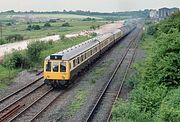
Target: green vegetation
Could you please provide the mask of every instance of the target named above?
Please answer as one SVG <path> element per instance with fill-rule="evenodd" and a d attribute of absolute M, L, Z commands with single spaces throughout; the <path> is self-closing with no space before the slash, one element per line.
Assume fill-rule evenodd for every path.
<path fill-rule="evenodd" d="M 87 95 L 86 91 L 82 90 L 80 90 L 76 93 L 75 98 L 73 101 L 68 107 L 66 114 L 67 116 L 71 116 L 80 109 L 83 104 L 85 103 Z"/>
<path fill-rule="evenodd" d="M 3 44 L 15 42 L 23 40 L 25 38 L 20 34 L 13 34 L 15 35 L 10 35 L 6 37 L 6 38 L 1 40 L 0 38 L 0 45 Z"/>
<path fill-rule="evenodd" d="M 66 23 L 64 23 L 63 22 L 62 27 L 70 27 L 70 25 L 67 21 Z"/>
<path fill-rule="evenodd" d="M 20 34 L 13 34 L 15 35 L 11 35 L 7 36 L 6 40 L 9 42 L 11 42 L 20 41 L 24 39 L 24 37 Z"/>
<path fill-rule="evenodd" d="M 90 29 L 94 29 L 93 30 L 101 28 L 100 27 L 100 25 L 94 26 L 96 25 L 92 25 L 91 27 L 90 25 Z"/>
<path fill-rule="evenodd" d="M 48 22 L 47 21 L 44 25 L 44 27 L 51 27 L 51 24 Z"/>
<path fill-rule="evenodd" d="M 95 21 L 97 19 L 93 18 L 88 17 L 88 18 L 83 19 L 82 21 Z"/>
<path fill-rule="evenodd" d="M 31 31 L 34 30 L 40 30 L 42 28 L 38 25 L 28 25 L 27 30 Z M 46 23 L 45 22 L 45 24 L 46 24 Z"/>
<path fill-rule="evenodd" d="M 141 122 L 179 122 L 180 120 L 180 87 L 180 33 L 179 29 L 180 17 L 180 12 L 174 14 L 169 18 L 155 25 L 151 25 L 148 29 L 144 35 L 143 40 L 143 46 L 146 52 L 146 57 L 144 61 L 139 63 L 135 65 L 136 72 L 135 77 L 133 82 L 133 89 L 130 94 L 129 101 L 119 100 L 113 108 L 113 121 Z"/>
<path fill-rule="evenodd" d="M 0 72 L 1 70 L 0 75 L 0 89 L 4 88 L 8 85 L 12 83 L 12 81 L 10 79 L 14 78 L 18 73 L 20 70 L 16 69 L 10 69 L 5 67 L 1 65 L 0 66 Z"/>

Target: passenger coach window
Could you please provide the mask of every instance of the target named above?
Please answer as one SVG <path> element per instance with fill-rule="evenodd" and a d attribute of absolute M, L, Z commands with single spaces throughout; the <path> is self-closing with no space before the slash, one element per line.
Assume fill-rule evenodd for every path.
<path fill-rule="evenodd" d="M 46 65 L 46 71 L 49 72 L 51 71 L 51 62 L 48 62 Z"/>
<path fill-rule="evenodd" d="M 58 72 L 59 67 L 59 63 L 57 62 L 53 62 L 53 72 Z"/>
<path fill-rule="evenodd" d="M 66 72 L 66 63 L 65 62 L 61 62 L 60 65 L 60 72 Z"/>
<path fill-rule="evenodd" d="M 73 61 L 73 66 L 74 68 L 76 64 L 75 63 L 75 58 Z"/>

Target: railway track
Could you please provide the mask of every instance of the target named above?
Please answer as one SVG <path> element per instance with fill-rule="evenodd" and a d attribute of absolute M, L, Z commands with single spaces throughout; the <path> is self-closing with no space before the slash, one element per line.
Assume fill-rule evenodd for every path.
<path fill-rule="evenodd" d="M 0 103 L 2 103 L 13 96 L 14 96 L 21 92 L 27 88 L 38 82 L 40 80 L 44 78 L 42 77 L 41 77 L 36 80 L 32 82 L 21 88 L 16 91 L 5 97 L 0 100 Z"/>
<path fill-rule="evenodd" d="M 41 77 L 36 80 L 32 82 L 20 89 L 7 96 L 0 100 L 0 122 L 3 121 L 5 121 L 7 119 L 15 113 L 20 109 L 26 105 L 26 102 L 29 96 L 33 97 L 31 96 L 35 93 L 37 92 L 35 91 L 39 91 L 45 87 L 45 84 L 42 82 L 40 82 L 43 77 Z M 31 101 L 30 99 L 29 101 Z"/>
<path fill-rule="evenodd" d="M 91 109 L 85 121 L 88 122 L 92 122 L 94 119 L 94 121 L 98 120 L 99 122 L 99 119 L 97 119 L 97 116 L 101 116 L 102 115 L 97 115 L 99 110 L 103 108 L 104 108 L 102 104 L 107 101 L 109 101 L 106 99 L 110 99 L 111 104 L 108 111 L 109 111 L 107 115 L 106 119 L 101 121 L 109 121 L 111 117 L 111 109 L 114 102 L 118 98 L 123 86 L 125 80 L 129 69 L 133 61 L 135 54 L 138 43 L 138 39 L 139 35 L 138 32 L 136 35 L 129 44 L 127 48 L 124 53 L 124 54 L 119 63 L 116 67 L 108 82 L 107 83 L 98 97 L 95 103 Z M 115 81 L 114 81 L 116 74 L 117 76 L 118 69 L 119 71 L 121 67 L 124 67 L 124 71 L 121 82 L 119 82 L 118 87 L 119 88 L 115 90 L 115 92 L 113 88 L 113 92 L 111 92 L 112 86 Z M 126 64 L 126 66 L 122 66 L 125 64 Z M 99 112 L 99 113 L 103 114 L 100 112 Z"/>

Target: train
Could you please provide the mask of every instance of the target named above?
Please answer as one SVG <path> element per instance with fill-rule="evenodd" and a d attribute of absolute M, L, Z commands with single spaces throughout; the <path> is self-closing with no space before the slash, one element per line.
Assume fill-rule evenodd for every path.
<path fill-rule="evenodd" d="M 96 59 L 115 44 L 122 38 L 129 34 L 132 31 L 136 28 L 136 24 L 134 23 L 130 23 L 122 26 L 121 28 L 117 29 L 113 32 L 106 33 L 93 38 L 67 49 L 57 53 L 49 55 L 49 56 L 45 58 L 44 63 L 44 83 L 51 86 L 55 88 L 65 88 L 69 86 L 83 69 L 89 66 L 93 63 L 95 59 Z"/>

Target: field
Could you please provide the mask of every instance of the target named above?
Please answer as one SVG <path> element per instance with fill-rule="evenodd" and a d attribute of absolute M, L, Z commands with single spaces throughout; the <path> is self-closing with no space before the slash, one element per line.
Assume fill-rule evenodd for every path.
<path fill-rule="evenodd" d="M 3 24 L 2 35 L 3 40 L 7 40 L 7 37 L 13 35 L 18 34 L 24 37 L 22 38 L 25 39 L 30 39 L 43 37 L 53 35 L 63 35 L 68 34 L 74 32 L 85 30 L 90 30 L 90 27 L 95 26 L 100 26 L 106 23 L 99 18 L 95 18 L 95 21 L 83 21 L 83 19 L 89 17 L 87 16 L 76 15 L 62 14 L 36 14 L 34 15 L 0 15 L 0 22 Z M 27 29 L 29 25 L 39 25 L 41 29 L 37 30 L 27 30 Z M 70 26 L 65 27 L 67 26 L 62 27 L 63 22 L 64 23 L 69 23 Z M 48 22 L 50 25 L 50 27 L 45 27 L 44 24 Z M 51 22 L 51 19 L 56 20 Z"/>

